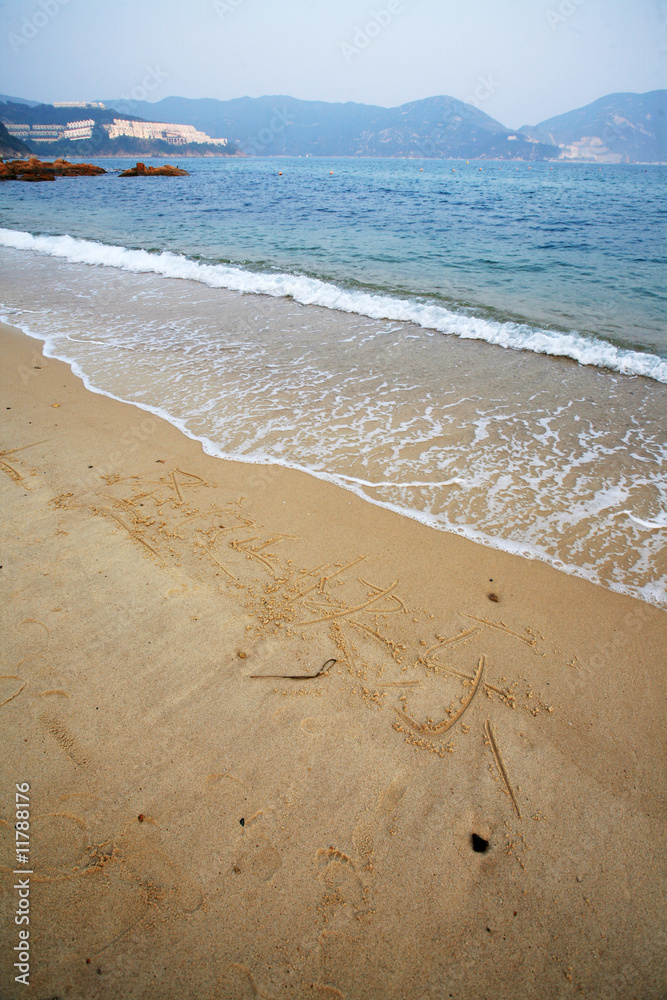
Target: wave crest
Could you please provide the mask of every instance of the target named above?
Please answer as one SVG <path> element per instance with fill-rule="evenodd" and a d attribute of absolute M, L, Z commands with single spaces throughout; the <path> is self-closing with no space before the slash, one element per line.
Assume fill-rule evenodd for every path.
<path fill-rule="evenodd" d="M 332 283 L 303 275 L 258 273 L 227 265 L 202 263 L 168 251 L 156 253 L 80 239 L 69 236 L 35 236 L 29 233 L 0 228 L 0 245 L 17 250 L 26 250 L 61 258 L 71 263 L 112 267 L 137 273 L 155 273 L 170 278 L 197 281 L 214 288 L 292 299 L 300 304 L 317 306 L 376 319 L 411 323 L 423 328 L 465 339 L 483 340 L 504 348 L 569 358 L 583 365 L 602 367 L 628 375 L 642 376 L 667 384 L 667 360 L 653 354 L 619 348 L 608 341 L 582 335 L 575 331 L 564 332 L 542 329 L 514 322 L 501 322 L 454 312 L 440 305 L 341 288 Z"/>

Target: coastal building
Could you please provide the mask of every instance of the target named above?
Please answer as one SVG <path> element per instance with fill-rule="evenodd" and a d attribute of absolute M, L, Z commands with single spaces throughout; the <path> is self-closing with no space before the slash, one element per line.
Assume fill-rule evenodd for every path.
<path fill-rule="evenodd" d="M 29 139 L 33 142 L 56 142 L 61 136 L 62 130 L 62 126 L 50 124 L 36 124 L 31 127 Z"/>
<path fill-rule="evenodd" d="M 103 124 L 102 128 L 106 130 L 111 140 L 126 137 L 147 140 L 159 140 L 175 146 L 194 145 L 225 146 L 229 144 L 227 139 L 214 138 L 190 125 L 154 122 L 134 121 L 119 118 L 115 118 L 112 124 Z M 55 142 L 59 140 L 79 141 L 92 138 L 95 120 L 92 118 L 69 121 L 65 124 L 34 124 L 5 122 L 8 132 L 16 138 L 40 143 Z M 98 106 L 82 103 L 60 104 L 56 107 L 88 107 Z"/>
<path fill-rule="evenodd" d="M 111 140 L 122 136 L 140 139 L 165 141 L 173 145 L 198 144 L 219 145 L 227 145 L 227 139 L 212 138 L 205 133 L 190 125 L 125 120 L 116 118 L 111 125 L 103 125 L 107 131 Z"/>
<path fill-rule="evenodd" d="M 106 110 L 106 105 L 101 102 L 86 102 L 81 101 L 77 102 L 54 102 L 53 107 L 60 108 L 93 108 L 101 110 Z"/>
<path fill-rule="evenodd" d="M 30 133 L 30 125 L 26 123 L 7 123 L 6 128 L 10 135 L 21 139 L 29 137 Z"/>
<path fill-rule="evenodd" d="M 61 138 L 72 140 L 89 139 L 92 137 L 92 131 L 95 124 L 94 119 L 87 119 L 85 120 L 68 122 L 66 128 L 62 131 Z"/>

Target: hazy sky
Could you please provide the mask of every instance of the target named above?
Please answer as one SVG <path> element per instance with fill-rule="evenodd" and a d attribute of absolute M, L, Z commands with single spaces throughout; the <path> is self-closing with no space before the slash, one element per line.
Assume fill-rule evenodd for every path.
<path fill-rule="evenodd" d="M 391 106 L 434 95 L 477 98 L 478 106 L 510 127 L 534 123 L 616 91 L 643 92 L 667 86 L 667 2 L 659 0 L 351 0 L 0 0 L 0 93 L 44 101 L 130 98 L 156 101 L 167 96 L 230 98 L 279 94 L 330 101 L 353 101 Z"/>

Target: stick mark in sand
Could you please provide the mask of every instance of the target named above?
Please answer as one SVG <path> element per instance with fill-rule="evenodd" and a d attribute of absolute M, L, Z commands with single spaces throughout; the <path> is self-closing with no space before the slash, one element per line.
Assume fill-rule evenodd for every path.
<path fill-rule="evenodd" d="M 481 631 L 477 626 L 463 631 L 452 637 L 442 640 L 433 646 L 424 653 L 423 658 L 424 660 L 428 660 L 436 651 L 446 646 L 452 645 Z"/>
<path fill-rule="evenodd" d="M 126 525 L 119 516 L 118 516 L 112 511 L 104 507 L 101 512 L 108 515 L 118 522 L 130 535 L 135 540 L 144 546 L 164 563 L 164 559 L 156 549 L 142 538 L 141 538 L 137 532 Z"/>
<path fill-rule="evenodd" d="M 239 582 L 237 577 L 221 562 L 217 558 L 208 546 L 198 538 L 195 537 L 194 544 L 202 548 L 213 562 L 236 583 Z"/>
<path fill-rule="evenodd" d="M 479 688 L 485 665 L 485 658 L 483 654 L 479 661 L 470 695 L 463 703 L 454 716 L 435 725 L 428 723 L 421 724 L 396 707 L 392 706 L 395 713 L 405 722 L 412 727 L 415 732 L 425 735 L 438 736 L 452 728 L 461 718 L 472 702 Z"/>
<path fill-rule="evenodd" d="M 23 476 L 8 463 L 3 460 L 5 457 L 35 446 L 45 442 L 50 439 L 44 439 L 44 440 L 16 448 L 0 451 L 0 468 L 16 482 L 23 481 Z"/>
<path fill-rule="evenodd" d="M 0 676 L 0 680 L 14 680 L 23 681 L 23 682 L 17 691 L 0 703 L 0 707 L 1 707 L 7 704 L 19 695 L 25 688 L 28 682 L 18 675 L 4 675 Z"/>
<path fill-rule="evenodd" d="M 296 595 L 297 599 L 305 596 L 313 590 L 324 587 L 328 582 L 364 560 L 367 557 L 363 556 L 351 562 L 330 575 L 321 577 L 318 582 L 306 590 Z M 320 566 L 303 575 L 308 576 L 313 575 L 317 570 L 322 568 L 326 564 L 321 564 Z"/>
<path fill-rule="evenodd" d="M 488 626 L 510 635 L 520 640 L 530 646 L 535 646 L 537 641 L 533 638 L 529 638 L 508 628 L 504 623 L 497 623 L 487 619 L 481 618 L 460 612 L 462 616 L 481 623 Z"/>
<path fill-rule="evenodd" d="M 486 719 L 485 726 L 485 731 L 495 759 L 499 771 L 518 817 L 520 819 L 522 818 L 520 810 L 506 771 L 491 725 L 490 721 Z"/>
<path fill-rule="evenodd" d="M 400 581 L 397 579 L 390 587 L 374 595 L 371 599 L 356 607 L 345 610 L 341 610 L 325 616 L 307 621 L 293 623 L 294 626 L 302 626 L 311 625 L 326 621 L 330 621 L 338 618 L 345 617 L 351 614 L 356 613 L 369 607 L 382 598 L 391 596 L 392 592 L 398 585 Z"/>

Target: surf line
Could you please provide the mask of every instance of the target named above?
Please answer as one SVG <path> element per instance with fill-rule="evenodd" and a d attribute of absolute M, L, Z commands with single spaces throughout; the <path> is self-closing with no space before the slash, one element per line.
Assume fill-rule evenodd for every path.
<path fill-rule="evenodd" d="M 463 486 L 467 485 L 466 481 L 459 478 L 455 478 L 445 481 L 422 481 L 400 482 L 387 481 L 373 482 L 340 473 L 336 473 L 337 478 L 353 483 L 371 488 L 392 487 L 398 488 L 419 487 L 442 487 L 454 485 L 459 485 Z"/>

